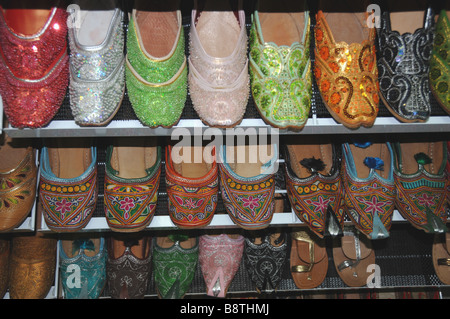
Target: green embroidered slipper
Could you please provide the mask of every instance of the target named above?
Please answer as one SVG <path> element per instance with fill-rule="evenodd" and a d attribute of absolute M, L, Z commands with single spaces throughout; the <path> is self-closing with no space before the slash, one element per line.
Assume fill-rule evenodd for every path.
<path fill-rule="evenodd" d="M 257 108 L 265 122 L 275 127 L 284 128 L 300 129 L 304 127 L 309 116 L 312 87 L 312 82 L 309 50 L 310 42 L 310 22 L 309 11 L 300 12 L 274 13 L 260 11 L 255 11 L 252 17 L 252 24 L 249 37 L 250 55 L 250 66 L 251 92 Z M 299 34 L 299 30 L 303 30 L 303 34 Z M 285 28 L 280 29 L 280 25 Z"/>
<path fill-rule="evenodd" d="M 145 126 L 156 127 L 160 126 L 169 128 L 176 124 L 179 120 L 184 107 L 187 95 L 187 68 L 186 64 L 184 31 L 181 22 L 181 11 L 175 11 L 159 12 L 139 11 L 134 8 L 129 24 L 127 36 L 126 81 L 129 99 L 138 118 Z M 155 29 L 154 25 L 159 25 L 158 30 Z"/>
<path fill-rule="evenodd" d="M 441 10 L 439 16 L 438 21 L 437 21 L 431 60 L 430 61 L 430 86 L 434 96 L 444 110 L 450 114 L 450 91 L 449 89 L 450 77 L 450 22 L 446 10 Z"/>

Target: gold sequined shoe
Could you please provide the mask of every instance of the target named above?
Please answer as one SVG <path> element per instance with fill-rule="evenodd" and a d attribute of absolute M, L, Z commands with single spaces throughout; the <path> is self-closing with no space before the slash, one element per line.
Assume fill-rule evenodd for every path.
<path fill-rule="evenodd" d="M 0 233 L 14 229 L 23 222 L 30 212 L 36 198 L 36 182 L 37 170 L 35 162 L 35 151 L 32 147 L 21 145 L 22 141 L 16 141 L 4 135 L 3 142 L 0 142 Z"/>
<path fill-rule="evenodd" d="M 329 112 L 335 120 L 349 128 L 355 129 L 361 126 L 368 127 L 372 126 L 377 116 L 379 99 L 378 92 L 378 71 L 377 67 L 374 42 L 376 33 L 375 28 L 368 29 L 364 23 L 364 14 L 348 13 L 327 13 L 327 17 L 321 10 L 316 14 L 315 39 L 315 54 L 314 75 L 323 101 Z"/>
<path fill-rule="evenodd" d="M 25 236 L 19 236 L 12 239 L 11 255 L 9 277 L 9 291 L 11 299 L 44 299 L 48 294 L 51 288 L 54 283 L 56 266 L 56 254 L 57 240 L 53 238 L 40 235 L 29 235 Z"/>

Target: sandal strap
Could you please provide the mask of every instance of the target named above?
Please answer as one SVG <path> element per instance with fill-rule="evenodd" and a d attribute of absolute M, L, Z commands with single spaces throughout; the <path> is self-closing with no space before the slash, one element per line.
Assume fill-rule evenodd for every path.
<path fill-rule="evenodd" d="M 450 266 L 450 258 L 439 258 L 437 261 L 438 265 L 443 266 Z"/>
<path fill-rule="evenodd" d="M 344 236 L 353 236 L 354 238 L 354 242 L 356 254 L 356 258 L 355 260 L 351 260 L 349 259 L 344 261 L 340 264 L 338 266 L 338 270 L 341 271 L 344 269 L 355 266 L 360 263 L 361 257 L 361 250 L 359 236 L 356 234 L 350 231 L 344 231 Z"/>
<path fill-rule="evenodd" d="M 306 232 L 303 232 L 299 231 L 301 232 L 296 232 L 292 234 L 292 237 L 296 242 L 300 241 L 308 243 L 310 262 L 308 265 L 295 265 L 291 267 L 291 271 L 294 272 L 301 273 L 306 272 L 310 272 L 312 269 L 315 263 L 315 259 L 314 242 L 309 236 L 307 236 Z"/>

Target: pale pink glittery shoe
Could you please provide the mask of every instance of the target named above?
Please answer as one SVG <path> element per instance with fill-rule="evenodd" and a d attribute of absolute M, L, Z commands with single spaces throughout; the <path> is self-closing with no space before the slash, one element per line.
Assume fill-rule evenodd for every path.
<path fill-rule="evenodd" d="M 211 296 L 224 298 L 229 286 L 238 270 L 243 255 L 244 243 L 244 237 L 240 235 L 230 235 L 223 234 L 216 236 L 204 235 L 199 238 L 199 261 L 203 275 L 207 288 L 207 295 Z"/>
<path fill-rule="evenodd" d="M 247 48 L 247 36 L 245 22 L 245 14 L 240 1 L 236 8 L 238 19 L 236 17 L 231 5 L 226 1 L 212 4 L 210 0 L 200 5 L 196 4 L 192 11 L 189 48 L 190 50 L 188 83 L 194 108 L 203 122 L 207 125 L 213 127 L 232 127 L 240 123 L 244 115 L 249 95 L 249 83 Z"/>

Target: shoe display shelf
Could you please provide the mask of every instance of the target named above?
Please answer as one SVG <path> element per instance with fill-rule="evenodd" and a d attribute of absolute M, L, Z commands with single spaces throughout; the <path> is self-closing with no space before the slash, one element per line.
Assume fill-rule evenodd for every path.
<path fill-rule="evenodd" d="M 88 224 L 81 232 L 102 232 L 106 236 L 112 234 L 105 217 L 103 203 L 103 186 L 105 171 L 105 151 L 108 140 L 117 137 L 131 137 L 145 136 L 168 140 L 176 130 L 182 128 L 186 134 L 199 135 L 209 132 L 213 134 L 209 127 L 203 124 L 194 110 L 189 94 L 180 121 L 171 128 L 148 128 L 137 119 L 126 92 L 122 104 L 112 121 L 106 127 L 80 127 L 73 120 L 68 93 L 59 111 L 48 126 L 36 129 L 19 129 L 13 127 L 0 117 L 0 132 L 8 134 L 11 138 L 37 139 L 54 138 L 94 138 L 98 146 L 99 192 L 96 211 Z M 402 123 L 395 118 L 381 102 L 377 119 L 372 127 L 352 130 L 336 122 L 326 110 L 314 81 L 310 116 L 304 128 L 299 131 L 281 129 L 276 131 L 280 136 L 280 146 L 288 138 L 309 142 L 311 138 L 331 138 L 342 142 L 349 140 L 354 136 L 372 137 L 387 141 L 398 136 L 410 140 L 429 138 L 448 138 L 450 131 L 450 118 L 432 97 L 431 117 L 424 123 Z M 402 287 L 444 287 L 434 272 L 432 261 L 432 250 L 433 237 L 412 227 L 396 210 L 393 217 L 393 223 L 390 239 L 373 241 L 377 264 L 381 269 L 380 287 L 387 290 Z M 276 179 L 278 180 L 276 193 L 282 197 L 284 204 L 283 212 L 274 213 L 270 228 L 279 227 L 289 232 L 304 225 L 290 207 L 284 182 L 284 159 L 280 158 L 280 164 Z M 154 230 L 156 234 L 178 229 L 172 222 L 168 213 L 164 179 L 164 164 L 163 162 L 156 214 L 146 230 Z M 265 129 L 270 133 L 272 128 L 262 120 L 250 95 L 246 112 L 242 121 L 236 128 L 241 128 L 245 134 L 257 134 Z M 244 266 L 242 261 L 239 269 L 227 293 L 227 297 L 258 296 Z M 204 229 L 190 232 L 213 232 L 219 230 L 234 232 L 242 231 L 228 216 L 219 193 L 219 203 L 212 222 Z M 330 243 L 327 249 L 329 264 L 326 278 L 320 286 L 309 291 L 347 289 L 356 290 L 361 289 L 346 286 L 338 275 L 334 265 Z M 14 231 L 29 230 L 52 233 L 41 214 L 36 213 L 39 202 L 37 197 L 34 207 L 28 218 Z M 289 263 L 287 261 L 282 280 L 274 296 L 296 296 L 309 292 L 297 288 L 291 276 Z M 185 298 L 205 297 L 206 288 L 199 265 L 194 280 Z M 46 298 L 60 298 L 62 294 L 59 282 L 58 264 L 54 284 Z M 158 298 L 153 278 L 150 281 L 147 298 Z M 189 30 L 189 21 L 184 15 L 183 22 L 187 45 Z M 106 286 L 101 298 L 109 298 Z M 227 129 L 214 129 L 220 131 L 225 136 Z M 4 298 L 10 298 L 7 292 Z"/>

